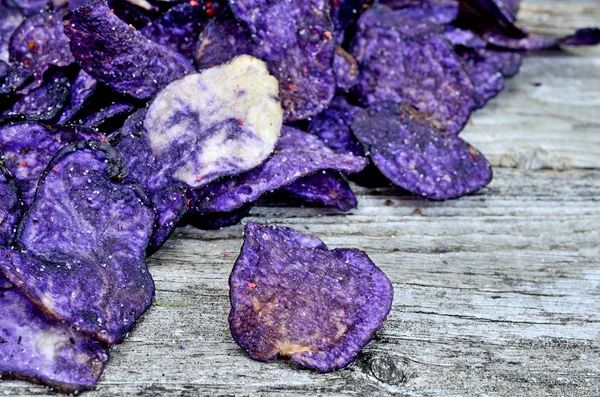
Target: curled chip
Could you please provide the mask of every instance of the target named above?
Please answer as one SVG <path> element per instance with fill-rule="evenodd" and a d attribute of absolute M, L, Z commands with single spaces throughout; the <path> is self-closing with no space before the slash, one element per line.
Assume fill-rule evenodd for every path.
<path fill-rule="evenodd" d="M 496 96 L 504 88 L 504 76 L 511 76 L 517 73 L 521 63 L 521 55 L 517 53 L 508 51 L 498 51 L 481 49 L 463 51 L 463 55 L 469 70 L 469 75 L 473 83 L 475 104 L 476 108 L 482 108 L 488 100 Z"/>
<path fill-rule="evenodd" d="M 128 174 L 124 177 L 124 182 L 141 184 L 147 191 L 156 212 L 153 233 L 147 248 L 150 253 L 155 252 L 167 239 L 171 235 L 179 221 L 184 215 L 186 208 L 186 199 L 184 190 L 177 184 L 169 180 L 152 154 L 146 135 L 143 129 L 143 120 L 145 116 L 145 109 L 140 109 L 131 115 L 125 122 L 113 146 L 122 154 Z"/>
<path fill-rule="evenodd" d="M 0 161 L 0 246 L 4 247 L 10 245 L 14 239 L 17 226 L 20 219 L 22 207 L 18 188 L 7 168 Z M 0 288 L 2 288 L 3 280 L 0 276 Z"/>
<path fill-rule="evenodd" d="M 391 308 L 393 293 L 392 284 L 383 272 L 377 268 L 365 253 L 356 249 L 341 249 L 329 250 L 320 240 L 285 227 L 267 227 L 250 221 L 245 228 L 244 244 L 230 276 L 230 293 L 231 309 L 229 317 L 230 330 L 234 339 L 252 358 L 262 361 L 274 360 L 278 355 L 287 357 L 300 366 L 327 372 L 341 368 L 352 362 L 361 350 L 381 327 Z"/>
<path fill-rule="evenodd" d="M 375 6 L 364 13 L 358 23 L 358 34 L 353 46 L 353 53 L 359 63 L 360 75 L 357 89 L 365 105 L 384 100 L 409 103 L 427 115 L 436 126 L 456 134 L 461 131 L 468 119 L 474 106 L 473 87 L 464 64 L 454 51 L 453 47 L 442 34 L 428 31 L 431 25 L 416 22 L 401 16 L 384 6 Z"/>
<path fill-rule="evenodd" d="M 328 148 L 315 136 L 290 127 L 284 126 L 281 131 L 281 136 L 278 142 L 274 153 L 268 160 L 258 167 L 244 174 L 229 177 L 215 182 L 197 191 L 195 195 L 195 202 L 191 203 L 196 212 L 204 213 L 217 212 L 229 212 L 241 207 L 242 205 L 256 201 L 264 193 L 275 190 L 292 183 L 302 177 L 324 169 L 331 169 L 347 173 L 358 173 L 367 165 L 367 159 L 349 154 L 336 154 Z"/>
<path fill-rule="evenodd" d="M 139 31 L 147 38 L 164 46 L 172 51 L 178 52 L 189 58 L 193 56 L 198 36 L 208 21 L 208 17 L 202 7 L 195 6 L 189 3 L 183 3 L 177 5 L 170 9 L 150 24 Z"/>
<path fill-rule="evenodd" d="M 64 30 L 70 41 L 70 47 L 74 57 L 85 71 L 98 80 L 106 84 L 117 91 L 139 99 L 146 99 L 173 80 L 180 78 L 192 70 L 192 66 L 182 55 L 175 53 L 143 36 L 139 31 L 133 29 L 111 12 L 104 0 L 93 0 L 64 17 Z"/>
<path fill-rule="evenodd" d="M 529 33 L 524 38 L 515 38 L 505 34 L 505 33 L 492 30 L 484 35 L 487 43 L 494 47 L 502 49 L 521 51 L 535 51 L 554 48 L 562 45 L 579 46 L 586 46 L 600 44 L 600 29 L 596 28 L 585 28 L 578 30 L 572 34 L 564 37 L 554 37 Z"/>
<path fill-rule="evenodd" d="M 11 108 L 5 111 L 4 115 L 8 116 L 17 115 L 22 115 L 31 120 L 48 120 L 52 119 L 61 111 L 65 104 L 69 95 L 70 85 L 69 81 L 59 69 L 53 73 L 48 73 L 42 85 L 30 91 L 26 94 L 22 96 L 13 104 Z"/>
<path fill-rule="evenodd" d="M 141 187 L 117 183 L 123 172 L 123 162 L 118 152 L 106 144 L 90 141 L 67 146 L 59 151 L 50 163 L 39 183 L 34 202 L 20 224 L 17 239 L 27 253 L 5 252 L 0 268 L 6 277 L 44 311 L 105 342 L 114 343 L 122 341 L 137 319 L 151 303 L 154 295 L 154 284 L 144 261 L 146 247 L 152 231 L 154 213 Z"/>
<path fill-rule="evenodd" d="M 124 117 L 135 110 L 135 106 L 128 103 L 115 102 L 89 115 L 81 120 L 80 124 L 85 127 L 92 128 L 97 128 L 106 122 L 112 119 L 120 117 Z"/>
<path fill-rule="evenodd" d="M 20 122 L 8 122 L 0 125 L 0 147 L 3 162 L 14 177 L 19 188 L 25 207 L 29 207 L 34 197 L 37 182 L 48 163 L 59 149 L 69 143 L 83 140 L 94 139 L 99 141 L 103 139 L 103 135 L 80 130 L 74 130 L 67 128 L 62 128 L 57 131 L 51 131 L 44 125 L 31 121 L 22 121 Z"/>
<path fill-rule="evenodd" d="M 11 35 L 22 22 L 25 18 L 17 8 L 10 5 L 5 1 L 0 1 L 0 61 L 9 62 L 9 44 Z"/>
<path fill-rule="evenodd" d="M 204 214 L 194 212 L 194 208 L 190 206 L 190 210 L 187 215 L 186 222 L 199 229 L 208 230 L 215 230 L 238 224 L 242 219 L 248 215 L 254 204 L 250 203 L 230 212 L 216 212 Z M 194 201 L 194 190 L 191 190 L 187 193 L 190 194 L 190 200 Z"/>
<path fill-rule="evenodd" d="M 282 190 L 289 193 L 293 196 L 306 202 L 329 207 L 334 207 L 341 211 L 346 212 L 357 207 L 357 200 L 347 181 L 343 177 L 340 173 L 329 170 L 325 170 L 302 178 L 282 188 Z"/>
<path fill-rule="evenodd" d="M 362 109 L 356 106 L 350 105 L 344 97 L 335 97 L 332 101 L 329 107 L 314 118 L 309 125 L 308 132 L 317 136 L 331 149 L 337 153 L 350 153 L 356 156 L 364 157 L 365 155 L 363 147 L 354 136 L 350 129 L 350 125 L 353 115 Z"/>
<path fill-rule="evenodd" d="M 175 181 L 194 187 L 202 186 L 222 176 L 246 171 L 261 164 L 273 150 L 282 125 L 282 111 L 277 96 L 277 80 L 268 74 L 265 63 L 246 54 L 237 57 L 228 64 L 205 70 L 198 74 L 192 74 L 171 83 L 158 94 L 149 106 L 144 122 L 144 126 L 153 155 L 168 169 L 167 174 Z"/>
<path fill-rule="evenodd" d="M 27 379 L 44 384 L 65 393 L 74 393 L 91 388 L 96 384 L 108 360 L 109 356 L 102 344 L 76 331 L 70 326 L 43 313 L 16 288 L 0 290 L 0 313 L 2 313 L 2 321 L 0 325 L 0 376 L 10 378 Z M 0 289 L 3 284 L 0 279 Z"/>
<path fill-rule="evenodd" d="M 251 42 L 247 31 L 240 23 L 227 13 L 209 21 L 199 37 L 196 50 L 194 55 L 197 67 L 201 70 L 220 65 L 229 61 L 239 55 L 253 53 L 253 46 Z"/>
<path fill-rule="evenodd" d="M 396 13 L 411 19 L 416 20 L 426 21 L 439 24 L 449 24 L 457 18 L 459 11 L 459 2 L 455 0 L 382 0 L 379 3 L 394 9 Z"/>
<path fill-rule="evenodd" d="M 370 155 L 374 163 L 381 172 L 395 184 L 410 192 L 435 200 L 440 200 L 459 197 L 476 191 L 487 185 L 492 180 L 492 171 L 490 165 L 481 153 L 460 138 L 436 128 L 428 122 L 426 116 L 408 105 L 391 102 L 377 103 L 356 114 L 353 119 L 351 126 L 356 137 L 369 148 Z"/>
<path fill-rule="evenodd" d="M 22 93 L 27 93 L 41 85 L 44 77 L 44 72 L 52 65 L 59 67 L 67 66 L 75 61 L 69 48 L 69 42 L 63 31 L 62 16 L 51 12 L 44 12 L 28 17 L 15 31 L 11 37 L 9 46 L 10 62 L 21 64 L 31 69 L 35 80 L 24 88 Z"/>
<path fill-rule="evenodd" d="M 71 86 L 69 99 L 58 120 L 58 124 L 63 124 L 72 120 L 75 115 L 79 112 L 89 97 L 95 92 L 97 84 L 97 80 L 95 79 L 83 70 L 80 70 L 77 76 Z"/>
<path fill-rule="evenodd" d="M 351 88 L 355 86 L 358 81 L 358 65 L 353 56 L 346 52 L 343 48 L 336 46 L 333 64 L 334 74 L 335 72 L 336 86 L 337 90 L 341 92 L 348 92 Z"/>
<path fill-rule="evenodd" d="M 270 71 L 279 81 L 281 102 L 285 112 L 284 117 L 286 122 L 301 120 L 317 114 L 327 107 L 335 92 L 335 79 L 332 66 L 335 42 L 333 38 L 333 26 L 328 15 L 328 0 L 290 0 L 283 1 L 255 0 L 236 0 L 230 2 L 232 10 L 237 18 L 246 24 L 256 44 L 253 55 L 267 62 Z"/>

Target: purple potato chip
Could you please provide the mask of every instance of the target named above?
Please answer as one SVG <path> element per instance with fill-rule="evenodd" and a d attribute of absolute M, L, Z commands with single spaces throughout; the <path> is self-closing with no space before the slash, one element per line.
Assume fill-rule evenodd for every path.
<path fill-rule="evenodd" d="M 590 46 L 600 44 L 600 29 L 596 28 L 585 28 L 578 30 L 572 34 L 565 37 L 555 37 L 529 33 L 524 38 L 515 38 L 507 35 L 499 31 L 491 31 L 486 33 L 484 37 L 489 45 L 497 48 L 518 51 L 534 51 L 555 48 L 562 45 L 579 46 Z"/>
<path fill-rule="evenodd" d="M 206 230 L 216 230 L 238 224 L 244 218 L 248 215 L 254 204 L 250 203 L 230 212 L 216 212 L 204 214 L 199 213 L 195 213 L 192 207 L 190 212 L 186 215 L 186 222 L 199 229 Z M 187 192 L 192 195 L 190 200 L 194 202 L 193 195 L 196 190 L 193 189 Z"/>
<path fill-rule="evenodd" d="M 438 24 L 427 21 L 408 18 L 404 17 L 387 6 L 376 4 L 363 12 L 357 23 L 358 30 L 357 35 L 361 35 L 370 30 L 380 31 L 381 30 L 399 32 L 395 35 L 401 35 L 418 36 L 429 33 L 439 33 L 443 32 L 443 27 Z"/>
<path fill-rule="evenodd" d="M 233 211 L 245 204 L 254 202 L 265 193 L 275 190 L 292 183 L 302 177 L 321 170 L 330 169 L 348 173 L 358 173 L 367 165 L 367 159 L 349 154 L 337 154 L 328 148 L 315 136 L 290 127 L 284 126 L 281 131 L 281 136 L 276 146 L 274 154 L 261 165 L 246 173 L 219 180 L 197 191 L 195 195 L 195 201 L 189 205 L 197 212 L 204 213 Z"/>
<path fill-rule="evenodd" d="M 178 184 L 172 183 L 158 165 L 157 161 L 152 154 L 147 138 L 143 132 L 143 120 L 145 116 L 145 109 L 140 109 L 127 119 L 120 131 L 118 139 L 114 146 L 122 154 L 128 174 L 124 178 L 125 183 L 136 183 L 142 185 L 147 191 L 156 212 L 153 233 L 147 248 L 150 253 L 157 251 L 174 231 L 175 227 L 186 211 L 186 199 L 184 190 Z"/>
<path fill-rule="evenodd" d="M 276 1 L 260 0 L 237 0 L 230 2 L 232 10 L 237 18 L 246 24 L 256 44 L 253 55 L 267 62 L 270 72 L 279 80 L 280 96 L 284 112 L 284 121 L 289 122 L 305 119 L 318 113 L 327 107 L 335 92 L 335 78 L 332 67 L 335 43 L 333 39 L 333 26 L 329 18 L 326 0 L 280 0 Z"/>
<path fill-rule="evenodd" d="M 486 42 L 480 37 L 471 31 L 462 29 L 452 26 L 447 26 L 444 32 L 444 36 L 455 46 L 462 46 L 468 48 L 486 48 Z"/>
<path fill-rule="evenodd" d="M 18 8 L 8 5 L 6 1 L 0 1 L 0 61 L 9 62 L 9 46 L 10 38 L 13 33 L 25 18 Z"/>
<path fill-rule="evenodd" d="M 124 116 L 130 113 L 136 109 L 133 105 L 126 103 L 115 102 L 100 110 L 85 117 L 79 124 L 85 127 L 92 128 L 96 128 L 100 126 L 107 121 L 111 119 Z"/>
<path fill-rule="evenodd" d="M 362 10 L 366 7 L 365 3 L 369 3 L 369 1 L 361 0 L 333 0 L 330 11 L 334 27 L 335 37 L 336 43 L 341 46 L 344 42 L 346 38 L 346 34 L 348 30 L 358 19 Z"/>
<path fill-rule="evenodd" d="M 61 111 L 65 104 L 69 95 L 70 85 L 69 81 L 60 70 L 53 73 L 47 74 L 42 85 L 32 90 L 26 89 L 28 93 L 22 96 L 13 104 L 11 108 L 4 112 L 4 116 L 22 115 L 31 120 L 51 120 Z M 31 84 L 36 85 L 36 83 Z"/>
<path fill-rule="evenodd" d="M 346 52 L 343 48 L 336 46 L 333 63 L 333 67 L 336 83 L 336 87 L 339 92 L 346 93 L 358 83 L 358 65 L 353 56 Z"/>
<path fill-rule="evenodd" d="M 172 8 L 155 20 L 149 25 L 140 30 L 143 35 L 149 39 L 164 46 L 172 51 L 178 52 L 189 58 L 193 56 L 195 49 L 198 36 L 208 21 L 208 17 L 202 7 L 192 5 L 189 3 L 181 3 Z"/>
<path fill-rule="evenodd" d="M 308 132 L 317 136 L 325 143 L 325 145 L 337 153 L 347 153 L 364 158 L 365 154 L 363 147 L 353 135 L 350 129 L 350 123 L 354 114 L 363 109 L 349 104 L 345 98 L 337 96 L 333 99 L 329 107 L 318 115 L 313 118 L 308 128 Z"/>
<path fill-rule="evenodd" d="M 408 105 L 391 102 L 383 102 L 374 105 L 356 114 L 353 119 L 351 126 L 355 136 L 369 148 L 370 155 L 374 163 L 381 172 L 395 184 L 410 192 L 434 200 L 442 200 L 458 197 L 475 192 L 488 184 L 492 178 L 491 167 L 483 155 L 463 140 L 447 132 L 438 129 L 428 122 L 426 116 Z"/>
<path fill-rule="evenodd" d="M 0 290 L 4 289 L 8 289 L 13 287 L 13 286 L 0 272 Z"/>
<path fill-rule="evenodd" d="M 159 163 L 165 167 L 165 172 L 174 182 L 192 187 L 199 187 L 223 176 L 247 171 L 261 164 L 272 152 L 280 132 L 282 121 L 282 110 L 277 97 L 278 82 L 268 73 L 265 63 L 251 56 L 241 55 L 227 64 L 204 70 L 200 73 L 192 74 L 171 83 L 158 93 L 148 108 L 144 122 L 144 127 L 153 154 Z"/>
<path fill-rule="evenodd" d="M 0 162 L 0 246 L 4 247 L 10 245 L 14 239 L 17 226 L 20 219 L 22 207 L 19 191 L 17 186 L 11 174 L 2 162 Z M 3 281 L 0 276 L 0 288 L 2 288 Z"/>
<path fill-rule="evenodd" d="M 339 249 L 328 251 L 324 244 L 316 247 L 312 243 L 316 239 L 284 227 L 266 227 L 249 221 L 245 228 L 244 244 L 229 279 L 231 308 L 229 319 L 230 328 L 233 338 L 253 359 L 268 361 L 280 356 L 287 356 L 298 365 L 324 372 L 332 371 L 350 364 L 383 324 L 391 308 L 393 297 L 393 287 L 386 275 L 375 265 L 364 252 L 354 249 Z"/>
<path fill-rule="evenodd" d="M 95 139 L 99 141 L 105 139 L 101 133 L 86 133 L 85 131 L 62 128 L 57 131 L 51 131 L 44 125 L 31 121 L 22 121 L 20 122 L 10 122 L 0 125 L 0 151 L 2 151 L 2 159 L 7 168 L 14 177 L 21 194 L 23 202 L 26 208 L 32 203 L 34 196 L 37 182 L 52 157 L 64 146 L 69 143 L 84 140 Z"/>
<path fill-rule="evenodd" d="M 31 15 L 36 14 L 48 7 L 49 0 L 13 0 L 16 5 L 23 11 L 24 15 Z"/>
<path fill-rule="evenodd" d="M 95 79 L 83 70 L 80 70 L 77 76 L 71 86 L 69 99 L 58 121 L 58 124 L 63 124 L 72 120 L 75 115 L 79 112 L 89 97 L 95 92 L 97 84 L 97 80 Z"/>
<path fill-rule="evenodd" d="M 473 83 L 475 89 L 474 93 L 475 105 L 478 108 L 482 108 L 488 100 L 496 96 L 504 87 L 504 76 L 508 77 L 517 73 L 521 63 L 521 55 L 517 53 L 508 51 L 500 51 L 481 49 L 475 50 L 465 50 L 463 53 L 463 59 L 465 60 L 469 70 L 469 75 Z"/>
<path fill-rule="evenodd" d="M 0 95 L 6 95 L 14 93 L 18 89 L 22 87 L 31 79 L 32 75 L 31 70 L 21 65 L 8 65 L 9 67 L 8 73 L 4 77 L 3 79 L 0 79 Z M 1 107 L 0 111 L 2 111 Z"/>
<path fill-rule="evenodd" d="M 426 21 L 438 24 L 449 24 L 457 18 L 459 11 L 459 2 L 455 0 L 380 0 L 379 3 L 394 9 L 396 13 L 413 20 Z"/>
<path fill-rule="evenodd" d="M 357 207 L 357 200 L 347 181 L 342 177 L 340 173 L 329 170 L 325 170 L 302 178 L 282 188 L 283 191 L 287 192 L 293 196 L 306 202 L 329 207 L 334 207 L 341 211 L 346 212 Z"/>
<path fill-rule="evenodd" d="M 198 41 L 196 51 L 194 55 L 197 66 L 199 70 L 205 69 L 226 63 L 230 61 L 238 55 L 253 53 L 253 46 L 251 42 L 247 31 L 238 21 L 228 14 L 225 14 L 211 20 L 206 26 L 200 35 Z"/>
<path fill-rule="evenodd" d="M 5 62 L 1 60 L 0 61 L 0 81 L 4 80 L 9 74 L 11 69 L 11 67 Z"/>
<path fill-rule="evenodd" d="M 371 104 L 383 100 L 389 100 L 411 104 L 421 111 L 429 115 L 432 123 L 455 134 L 460 132 L 468 120 L 474 105 L 473 94 L 473 87 L 464 64 L 460 58 L 456 55 L 452 46 L 442 34 L 427 32 L 427 24 L 420 24 L 396 14 L 386 6 L 375 6 L 364 13 L 358 23 L 358 32 L 352 51 L 359 64 L 360 75 L 357 89 L 364 104 Z M 409 34 L 403 33 L 411 24 L 416 26 Z M 372 20 L 378 16 L 382 16 L 379 22 Z"/>
<path fill-rule="evenodd" d="M 64 17 L 64 33 L 69 37 L 71 51 L 82 68 L 93 77 L 119 92 L 140 99 L 148 99 L 168 83 L 181 77 L 193 70 L 191 64 L 182 56 L 146 38 L 138 31 L 132 28 L 111 12 L 104 0 L 93 0 Z"/>
<path fill-rule="evenodd" d="M 107 351 L 102 344 L 75 330 L 70 326 L 43 313 L 16 288 L 0 291 L 0 311 L 2 318 L 0 325 L 0 375 L 30 380 L 44 384 L 65 393 L 74 393 L 92 388 L 97 383 L 109 358 Z"/>
<path fill-rule="evenodd" d="M 42 84 L 46 70 L 51 66 L 63 67 L 69 65 L 75 61 L 69 47 L 69 41 L 63 31 L 62 16 L 51 12 L 44 12 L 28 17 L 15 31 L 11 37 L 9 46 L 10 62 L 17 64 L 22 64 L 31 69 L 35 80 L 20 91 L 25 94 L 38 87 Z"/>
<path fill-rule="evenodd" d="M 517 14 L 519 10 L 521 0 L 494 0 L 498 7 L 505 16 L 509 20 L 514 22 Z"/>
<path fill-rule="evenodd" d="M 155 215 L 141 187 L 119 183 L 123 170 L 123 161 L 118 152 L 106 144 L 92 141 L 87 141 L 67 146 L 59 151 L 47 167 L 39 183 L 35 199 L 19 226 L 17 239 L 31 257 L 15 252 L 6 254 L 0 268 L 6 277 L 44 311 L 107 343 L 121 342 L 136 320 L 151 304 L 154 294 L 154 284 L 145 264 L 145 252 L 151 233 Z"/>
<path fill-rule="evenodd" d="M 523 37 L 527 35 L 526 31 L 520 28 L 513 23 L 514 17 L 508 13 L 505 12 L 506 8 L 504 2 L 497 0 L 461 0 L 461 2 L 475 10 L 479 15 L 472 20 L 479 24 L 483 21 L 487 27 L 497 27 L 507 34 L 516 37 Z"/>

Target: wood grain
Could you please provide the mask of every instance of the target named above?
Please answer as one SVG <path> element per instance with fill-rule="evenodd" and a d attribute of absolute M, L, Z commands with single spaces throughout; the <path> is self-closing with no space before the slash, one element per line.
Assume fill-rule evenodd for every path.
<path fill-rule="evenodd" d="M 250 360 L 231 339 L 226 321 L 229 308 L 227 278 L 242 242 L 242 226 L 207 232 L 187 227 L 178 229 L 174 237 L 149 261 L 157 288 L 156 301 L 124 343 L 111 349 L 112 358 L 97 388 L 85 396 L 311 395 L 494 396 L 600 396 L 600 54 L 597 49 L 581 49 L 528 56 L 520 75 L 508 82 L 507 90 L 476 114 L 463 136 L 478 147 L 497 165 L 493 184 L 476 195 L 438 204 L 406 196 L 396 188 L 356 188 L 360 207 L 347 215 L 328 209 L 280 207 L 266 201 L 251 211 L 250 220 L 289 226 L 321 237 L 331 247 L 356 247 L 365 250 L 393 281 L 396 299 L 387 323 L 351 367 L 328 375 L 298 369 L 284 360 L 266 364 Z M 559 34 L 571 29 L 599 23 L 600 1 L 526 1 L 520 19 L 540 31 Z M 15 381 L 1 381 L 0 394 L 26 396 L 51 394 L 46 388 Z"/>

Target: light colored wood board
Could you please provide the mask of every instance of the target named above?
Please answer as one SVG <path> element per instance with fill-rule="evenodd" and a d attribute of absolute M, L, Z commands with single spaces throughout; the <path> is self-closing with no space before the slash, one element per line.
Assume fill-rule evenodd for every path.
<path fill-rule="evenodd" d="M 588 27 L 600 27 L 600 1 L 596 0 L 528 0 L 523 2 L 517 17 L 517 21 L 520 25 L 524 26 L 533 32 L 558 36 L 571 34 L 576 29 Z"/>
<path fill-rule="evenodd" d="M 126 341 L 112 350 L 112 359 L 97 389 L 85 396 L 246 395 L 372 395 L 443 396 L 460 395 L 597 396 L 600 389 L 600 262 L 600 171 L 588 170 L 556 171 L 530 171 L 499 169 L 490 187 L 477 195 L 438 204 L 403 195 L 395 188 L 366 189 L 357 187 L 360 207 L 347 215 L 319 208 L 285 208 L 264 204 L 252 210 L 250 220 L 291 226 L 322 237 L 330 247 L 357 247 L 365 250 L 393 281 L 395 293 L 394 307 L 384 327 L 351 367 L 328 375 L 298 369 L 284 360 L 266 364 L 250 360 L 231 339 L 226 320 L 229 308 L 227 278 L 242 242 L 241 225 L 217 231 L 201 231 L 188 227 L 178 229 L 175 236 L 149 261 L 157 286 L 156 302 Z M 45 394 L 45 388 L 8 380 L 0 384 L 0 392 L 22 396 Z"/>

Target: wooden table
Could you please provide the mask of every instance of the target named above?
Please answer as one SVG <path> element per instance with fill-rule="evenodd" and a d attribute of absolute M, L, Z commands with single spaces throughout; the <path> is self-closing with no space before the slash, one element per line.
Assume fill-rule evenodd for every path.
<path fill-rule="evenodd" d="M 357 247 L 366 251 L 394 282 L 396 301 L 385 325 L 350 368 L 326 375 L 298 369 L 284 360 L 266 364 L 250 360 L 232 340 L 226 322 L 229 307 L 227 279 L 242 242 L 242 226 L 207 232 L 183 227 L 149 262 L 157 287 L 156 301 L 127 340 L 111 350 L 112 358 L 96 390 L 85 396 L 246 395 L 250 394 L 299 395 L 521 396 L 600 396 L 600 48 L 590 48 L 538 54 L 525 58 L 520 75 L 508 81 L 506 90 L 475 115 L 462 136 L 480 149 L 496 167 L 492 185 L 473 196 L 438 204 L 400 195 L 396 189 L 357 189 L 360 207 L 346 216 L 332 210 L 260 206 L 251 211 L 251 220 L 291 226 L 321 237 L 331 247 Z M 564 34 L 575 28 L 600 24 L 600 0 L 529 0 L 522 5 L 521 21 L 538 32 Z M 15 381 L 0 382 L 0 395 L 37 395 L 49 393 L 46 388 Z"/>

